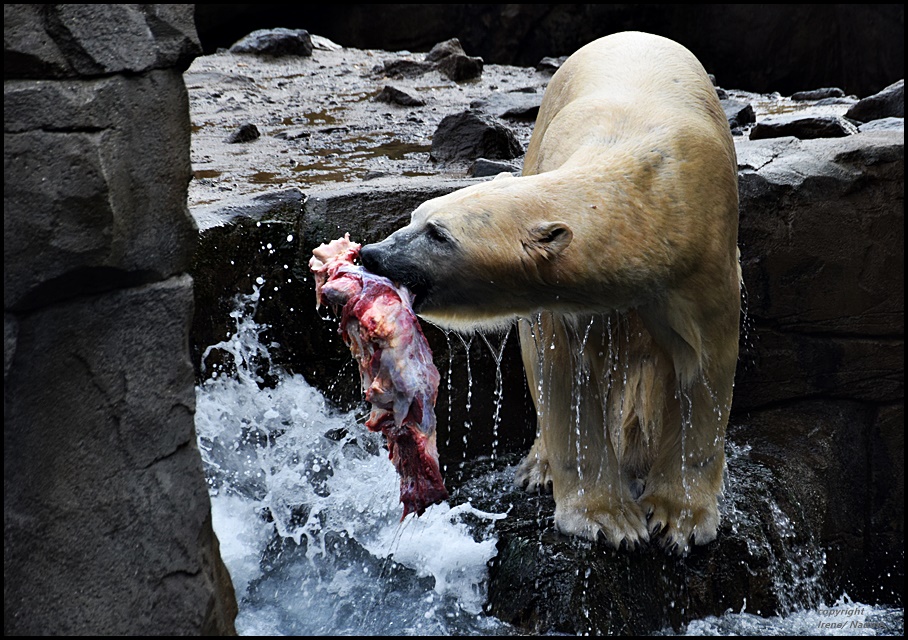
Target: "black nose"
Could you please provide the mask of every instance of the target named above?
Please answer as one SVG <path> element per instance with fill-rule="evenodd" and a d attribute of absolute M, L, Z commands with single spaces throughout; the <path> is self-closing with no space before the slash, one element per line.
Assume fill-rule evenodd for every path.
<path fill-rule="evenodd" d="M 370 244 L 362 247 L 360 251 L 360 259 L 363 266 L 367 271 L 378 274 L 381 267 L 380 250 L 375 244 Z"/>

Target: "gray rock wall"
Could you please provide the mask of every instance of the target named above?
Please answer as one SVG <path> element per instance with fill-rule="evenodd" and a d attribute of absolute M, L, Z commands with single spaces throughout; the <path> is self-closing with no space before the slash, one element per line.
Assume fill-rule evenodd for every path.
<path fill-rule="evenodd" d="M 196 242 L 196 228 L 186 209 L 186 186 L 190 178 L 188 100 L 181 73 L 200 51 L 194 28 L 192 5 L 4 5 L 4 629 L 6 634 L 137 635 L 234 634 L 235 596 L 211 526 L 210 507 L 194 433 L 194 381 L 188 342 L 193 306 L 192 280 L 186 273 Z"/>

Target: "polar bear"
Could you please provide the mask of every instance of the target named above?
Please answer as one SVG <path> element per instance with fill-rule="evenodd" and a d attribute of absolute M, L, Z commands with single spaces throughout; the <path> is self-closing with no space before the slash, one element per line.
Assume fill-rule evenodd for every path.
<path fill-rule="evenodd" d="M 603 37 L 581 48 L 554 74 L 543 98 L 521 177 L 502 176 L 425 202 L 414 211 L 410 223 L 381 242 L 362 248 L 363 265 L 410 288 L 416 312 L 439 325 L 463 331 L 492 330 L 517 320 L 526 375 L 537 413 L 538 434 L 531 450 L 516 471 L 516 481 L 531 491 L 551 489 L 555 500 L 555 525 L 562 532 L 632 548 L 653 538 L 678 553 L 715 539 L 719 518 L 717 501 L 723 487 L 724 441 L 738 352 L 741 277 L 737 252 L 738 201 L 736 155 L 728 124 L 707 73 L 692 53 L 670 39 L 630 31 Z"/>

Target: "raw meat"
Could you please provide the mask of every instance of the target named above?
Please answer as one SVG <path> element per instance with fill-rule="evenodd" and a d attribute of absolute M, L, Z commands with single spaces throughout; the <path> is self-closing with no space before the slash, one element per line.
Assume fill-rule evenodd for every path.
<path fill-rule="evenodd" d="M 391 459 L 400 477 L 400 499 L 404 506 L 403 518 L 413 511 L 420 516 L 429 505 L 445 500 L 448 496 L 440 473 L 436 443 L 435 405 L 440 375 L 433 363 L 431 351 L 412 310 L 408 290 L 396 287 L 389 279 L 370 273 L 355 263 L 362 245 L 350 241 L 348 234 L 314 250 L 309 265 L 315 275 L 317 307 L 324 301 L 336 307 L 341 307 L 340 332 L 358 364 L 365 398 L 373 406 L 366 426 L 373 431 L 381 431 L 386 437 Z"/>

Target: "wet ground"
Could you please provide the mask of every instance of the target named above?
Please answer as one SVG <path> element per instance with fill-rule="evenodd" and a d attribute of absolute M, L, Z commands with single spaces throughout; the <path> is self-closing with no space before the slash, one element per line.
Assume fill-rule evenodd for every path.
<path fill-rule="evenodd" d="M 193 179 L 189 191 L 189 207 L 212 203 L 227 197 L 293 186 L 307 192 L 326 186 L 384 177 L 409 177 L 445 173 L 452 177 L 464 177 L 466 167 L 441 169 L 428 159 L 432 136 L 442 117 L 468 110 L 471 102 L 498 94 L 541 94 L 552 74 L 525 68 L 486 64 L 480 79 L 455 83 L 434 70 L 415 77 L 390 77 L 372 70 L 387 60 L 411 58 L 422 61 L 424 54 L 348 49 L 328 50 L 316 49 L 311 57 L 273 57 L 223 53 L 197 58 L 184 75 L 189 93 L 193 135 L 192 146 Z M 388 84 L 426 102 L 424 106 L 408 107 L 373 100 Z M 532 120 L 507 120 L 507 125 L 525 148 L 532 132 Z M 261 136 L 249 142 L 229 143 L 225 140 L 245 123 L 253 123 Z"/>

